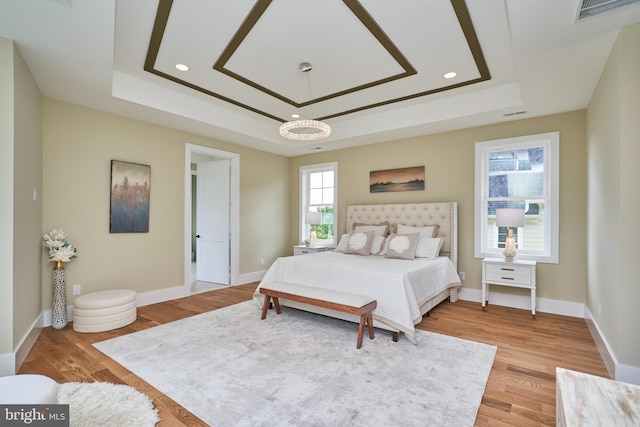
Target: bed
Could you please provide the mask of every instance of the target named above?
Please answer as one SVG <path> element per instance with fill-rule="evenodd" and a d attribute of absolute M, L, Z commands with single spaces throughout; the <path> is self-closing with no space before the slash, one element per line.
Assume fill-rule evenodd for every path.
<path fill-rule="evenodd" d="M 461 284 L 457 271 L 457 202 L 430 203 L 359 205 L 347 205 L 344 232 L 349 233 L 357 225 L 389 223 L 393 232 L 399 224 L 412 227 L 436 225 L 437 237 L 443 240 L 438 258 L 397 259 L 378 255 L 365 256 L 334 251 L 319 252 L 300 256 L 281 257 L 277 259 L 268 270 L 254 294 L 254 300 L 262 307 L 263 297 L 260 293 L 260 286 L 276 281 L 287 282 L 338 290 L 374 297 L 379 302 L 373 314 L 374 327 L 405 334 L 409 340 L 416 342 L 414 325 L 422 321 L 422 316 L 438 304 L 447 299 L 454 303 L 457 299 L 457 291 Z M 282 300 L 282 305 L 356 322 L 360 321 L 357 317 L 292 301 Z"/>

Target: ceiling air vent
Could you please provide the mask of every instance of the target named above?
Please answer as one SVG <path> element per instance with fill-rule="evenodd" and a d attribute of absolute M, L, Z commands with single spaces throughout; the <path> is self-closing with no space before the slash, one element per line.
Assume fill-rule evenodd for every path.
<path fill-rule="evenodd" d="M 635 4 L 640 4 L 640 0 L 579 0 L 579 8 L 577 12 L 576 21 L 579 21 L 607 13 L 613 12 L 619 9 L 631 6 Z"/>

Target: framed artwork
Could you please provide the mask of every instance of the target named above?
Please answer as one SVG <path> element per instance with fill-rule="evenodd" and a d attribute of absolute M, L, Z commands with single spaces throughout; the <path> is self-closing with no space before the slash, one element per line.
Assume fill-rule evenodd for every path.
<path fill-rule="evenodd" d="M 115 160 L 111 160 L 110 214 L 110 233 L 126 233 L 149 232 L 150 187 L 150 166 Z"/>
<path fill-rule="evenodd" d="M 385 170 L 373 171 L 370 172 L 370 193 L 408 191 L 417 191 L 425 189 L 425 166 L 419 166 L 417 167 L 411 167 Z"/>

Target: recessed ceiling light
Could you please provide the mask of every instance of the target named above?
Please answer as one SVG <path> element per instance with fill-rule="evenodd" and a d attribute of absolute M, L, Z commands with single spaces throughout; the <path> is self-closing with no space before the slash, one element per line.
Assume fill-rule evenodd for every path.
<path fill-rule="evenodd" d="M 187 65 L 178 63 L 178 64 L 175 65 L 175 68 L 181 71 L 188 71 L 189 69 L 189 67 Z"/>
<path fill-rule="evenodd" d="M 300 118 L 300 115 L 295 113 L 290 116 L 293 118 Z"/>
<path fill-rule="evenodd" d="M 454 72 L 453 71 L 445 73 L 443 77 L 447 79 L 451 79 L 457 76 L 457 72 Z"/>

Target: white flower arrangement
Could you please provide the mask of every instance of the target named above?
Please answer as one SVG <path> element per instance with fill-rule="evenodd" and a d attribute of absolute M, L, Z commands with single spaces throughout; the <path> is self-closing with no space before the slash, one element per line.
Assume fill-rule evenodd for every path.
<path fill-rule="evenodd" d="M 513 249 L 504 249 L 503 252 L 504 257 L 507 258 L 512 258 L 516 256 L 516 251 Z"/>
<path fill-rule="evenodd" d="M 42 237 L 44 241 L 44 245 L 49 248 L 49 260 L 56 262 L 69 262 L 72 258 L 76 258 L 77 248 L 69 243 L 66 239 L 63 229 L 54 229 L 47 233 L 43 234 Z"/>

